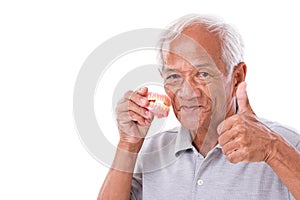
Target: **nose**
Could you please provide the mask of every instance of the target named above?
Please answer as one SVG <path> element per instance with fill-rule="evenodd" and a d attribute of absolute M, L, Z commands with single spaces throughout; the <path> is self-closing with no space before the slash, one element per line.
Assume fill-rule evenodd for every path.
<path fill-rule="evenodd" d="M 182 99 L 185 100 L 191 99 L 197 97 L 199 98 L 201 96 L 201 92 L 200 91 L 198 87 L 197 89 L 197 85 L 192 81 L 194 80 L 185 80 L 184 82 L 183 80 L 182 86 L 178 88 L 177 92 L 176 93 L 177 96 Z"/>

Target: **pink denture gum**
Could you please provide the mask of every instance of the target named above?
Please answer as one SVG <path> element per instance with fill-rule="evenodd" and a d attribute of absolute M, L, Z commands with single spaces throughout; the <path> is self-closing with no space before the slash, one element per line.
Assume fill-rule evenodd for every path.
<path fill-rule="evenodd" d="M 156 93 L 154 92 L 148 92 L 147 99 L 148 97 L 149 104 L 146 108 L 152 112 L 155 116 L 159 118 L 166 117 L 168 116 L 170 108 L 169 108 L 171 104 L 171 101 L 169 97 L 165 95 Z"/>

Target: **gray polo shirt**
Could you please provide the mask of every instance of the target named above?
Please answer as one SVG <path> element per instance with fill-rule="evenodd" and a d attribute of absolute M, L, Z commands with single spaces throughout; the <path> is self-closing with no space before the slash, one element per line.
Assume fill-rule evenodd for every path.
<path fill-rule="evenodd" d="M 219 199 L 238 200 L 245 199 L 262 200 L 269 199 L 275 200 L 294 199 L 292 195 L 269 166 L 263 162 L 247 163 L 243 162 L 235 164 L 230 163 L 223 154 L 219 145 L 212 149 L 205 158 L 193 147 L 191 137 L 189 131 L 181 126 L 161 133 L 146 139 L 139 155 L 132 182 L 131 199 L 156 200 L 163 200 L 170 199 L 174 200 L 195 199 L 208 200 Z M 300 151 L 300 136 L 295 132 L 278 124 L 264 120 L 265 124 L 282 136 Z"/>

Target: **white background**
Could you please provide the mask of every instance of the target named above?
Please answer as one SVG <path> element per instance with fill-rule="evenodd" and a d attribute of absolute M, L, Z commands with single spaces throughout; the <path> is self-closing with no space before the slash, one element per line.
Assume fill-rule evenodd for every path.
<path fill-rule="evenodd" d="M 95 199 L 108 169 L 100 164 L 85 150 L 77 134 L 72 111 L 72 96 L 76 77 L 85 59 L 101 43 L 117 34 L 137 28 L 164 28 L 168 23 L 181 16 L 190 13 L 217 14 L 236 26 L 244 37 L 246 48 L 246 62 L 248 66 L 248 92 L 252 106 L 258 115 L 300 129 L 298 118 L 300 97 L 297 93 L 299 84 L 299 56 L 300 36 L 299 21 L 300 15 L 296 1 L 228 1 L 218 0 L 193 1 L 187 0 L 177 4 L 172 1 L 108 1 L 104 3 L 100 1 L 12 1 L 0 2 L 0 157 L 0 199 Z"/>

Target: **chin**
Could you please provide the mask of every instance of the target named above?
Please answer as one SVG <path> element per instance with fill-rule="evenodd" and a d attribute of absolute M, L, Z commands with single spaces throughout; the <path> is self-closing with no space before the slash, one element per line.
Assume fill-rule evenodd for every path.
<path fill-rule="evenodd" d="M 204 118 L 203 116 L 202 118 L 198 116 L 197 117 L 189 116 L 184 116 L 179 118 L 178 119 L 182 126 L 188 129 L 193 131 L 197 131 L 198 130 L 209 126 L 209 120 L 204 120 L 206 119 L 210 119 L 206 117 Z"/>
<path fill-rule="evenodd" d="M 199 129 L 200 126 L 201 128 L 201 126 L 199 123 L 198 125 L 195 123 L 193 124 L 189 122 L 181 122 L 181 125 L 187 129 L 191 131 L 195 131 Z"/>

